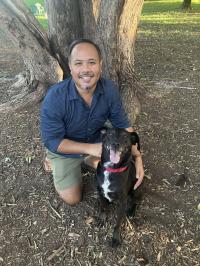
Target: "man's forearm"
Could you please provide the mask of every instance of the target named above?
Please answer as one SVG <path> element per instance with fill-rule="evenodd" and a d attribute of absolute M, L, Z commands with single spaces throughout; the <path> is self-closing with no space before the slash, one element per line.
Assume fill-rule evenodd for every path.
<path fill-rule="evenodd" d="M 57 152 L 67 154 L 86 154 L 95 156 L 99 157 L 101 156 L 102 144 L 100 143 L 93 144 L 87 143 L 83 143 L 74 141 L 67 139 L 63 139 L 65 140 L 62 140 L 57 149 Z"/>
<path fill-rule="evenodd" d="M 140 152 L 137 148 L 137 143 L 136 145 L 132 145 L 132 155 L 135 157 L 141 157 L 141 153 Z"/>
<path fill-rule="evenodd" d="M 87 153 L 90 149 L 91 144 L 87 143 L 82 143 L 74 141 L 67 139 L 63 139 L 59 145 L 57 149 L 58 152 L 61 153 L 79 154 L 87 154 Z"/>

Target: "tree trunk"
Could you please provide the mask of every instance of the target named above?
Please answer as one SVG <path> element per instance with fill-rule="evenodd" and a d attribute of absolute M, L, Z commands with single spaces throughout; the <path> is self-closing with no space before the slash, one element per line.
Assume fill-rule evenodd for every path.
<path fill-rule="evenodd" d="M 131 121 L 135 121 L 136 116 L 140 109 L 140 103 L 137 96 L 144 92 L 138 83 L 134 73 L 134 47 L 138 23 L 144 0 L 72 0 L 46 0 L 49 27 L 48 32 L 48 38 L 36 20 L 22 3 L 22 0 L 1 0 L 1 23 L 6 27 L 14 41 L 15 45 L 21 48 L 23 58 L 29 74 L 29 83 L 37 80 L 40 84 L 47 83 L 51 84 L 60 80 L 61 67 L 65 77 L 69 74 L 67 58 L 67 54 L 69 43 L 73 40 L 81 37 L 88 38 L 96 42 L 100 46 L 103 57 L 103 75 L 114 80 L 119 85 L 122 98 L 126 109 L 129 114 Z"/>
<path fill-rule="evenodd" d="M 186 10 L 187 10 L 191 9 L 191 0 L 183 0 L 182 8 Z"/>
<path fill-rule="evenodd" d="M 43 30 L 38 22 L 29 10 L 24 5 L 21 0 L 0 0 L 0 19 L 1 27 L 8 32 L 13 43 L 13 45 L 20 49 L 21 53 L 26 69 L 26 73 L 23 73 L 21 81 L 16 83 L 10 89 L 14 90 L 16 87 L 20 87 L 21 93 L 14 99 L 0 105 L 0 111 L 13 111 L 22 107 L 40 100 L 44 96 L 47 89 L 50 85 L 62 80 L 62 70 L 57 61 L 51 56 L 51 52 L 47 35 Z"/>
<path fill-rule="evenodd" d="M 81 0 L 77 1 L 65 0 L 65 7 L 59 1 L 53 0 L 47 0 L 47 9 L 49 21 L 49 38 L 53 44 L 53 46 L 60 47 L 56 51 L 62 59 L 58 61 L 67 64 L 67 49 L 70 42 L 75 39 L 82 37 L 91 39 L 97 43 L 101 48 L 103 59 L 103 75 L 116 81 L 120 87 L 121 95 L 126 109 L 129 114 L 131 121 L 135 121 L 136 116 L 140 110 L 140 104 L 137 97 L 139 89 L 142 94 L 144 92 L 136 80 L 134 72 L 134 47 L 138 23 L 143 4 L 143 0 L 113 0 Z M 66 27 L 60 26 L 60 22 L 63 26 L 64 20 L 66 25 L 70 25 L 71 29 L 70 30 Z M 68 73 L 67 67 L 64 71 L 66 77 Z M 58 50 L 62 49 L 61 54 Z"/>
<path fill-rule="evenodd" d="M 69 71 L 68 66 L 67 53 L 68 47 L 71 41 L 72 40 L 78 38 L 83 37 L 83 33 L 82 24 L 80 18 L 80 13 L 78 0 L 58 0 L 60 1 L 45 0 L 48 16 L 48 33 L 50 45 L 53 52 L 64 72 L 64 77 L 66 77 Z"/>

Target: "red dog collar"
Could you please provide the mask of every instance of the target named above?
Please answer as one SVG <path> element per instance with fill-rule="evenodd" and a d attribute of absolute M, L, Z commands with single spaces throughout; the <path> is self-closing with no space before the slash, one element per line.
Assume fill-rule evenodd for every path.
<path fill-rule="evenodd" d="M 116 168 L 109 168 L 109 167 L 105 169 L 106 171 L 114 173 L 119 173 L 127 170 L 128 168 L 128 166 L 124 166 L 126 167 Z"/>

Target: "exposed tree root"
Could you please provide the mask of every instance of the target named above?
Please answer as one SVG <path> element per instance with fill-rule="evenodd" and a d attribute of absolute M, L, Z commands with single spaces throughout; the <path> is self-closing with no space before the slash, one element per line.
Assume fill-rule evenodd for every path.
<path fill-rule="evenodd" d="M 10 112 L 19 111 L 28 106 L 30 107 L 34 105 L 36 103 L 42 100 L 47 90 L 48 86 L 47 84 L 41 83 L 39 81 L 37 88 L 37 89 L 30 93 L 27 91 L 26 95 L 24 92 L 20 94 L 17 95 L 14 99 L 2 104 L 0 104 L 0 112 Z"/>

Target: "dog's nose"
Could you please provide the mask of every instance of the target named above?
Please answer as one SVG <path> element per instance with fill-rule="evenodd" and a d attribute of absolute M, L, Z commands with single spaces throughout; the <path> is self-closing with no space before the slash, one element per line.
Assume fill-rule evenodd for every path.
<path fill-rule="evenodd" d="M 116 149 L 118 149 L 120 146 L 120 144 L 115 142 L 116 143 L 113 143 L 110 145 Z"/>

